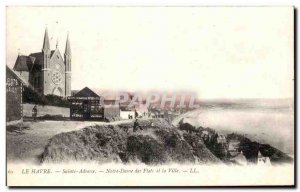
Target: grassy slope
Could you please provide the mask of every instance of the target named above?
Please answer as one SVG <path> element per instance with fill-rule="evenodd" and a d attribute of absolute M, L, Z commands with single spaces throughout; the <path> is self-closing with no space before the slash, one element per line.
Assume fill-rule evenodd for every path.
<path fill-rule="evenodd" d="M 81 130 L 58 134 L 51 139 L 42 156 L 42 162 L 49 162 L 82 161 L 113 162 L 121 162 L 125 163 L 132 162 L 142 162 L 146 164 L 162 164 L 171 162 L 178 163 L 214 163 L 221 162 L 205 147 L 200 138 L 190 137 L 186 140 L 182 132 L 162 119 L 154 119 L 150 120 L 140 120 L 140 124 L 143 129 L 133 133 L 133 122 L 114 125 L 97 125 L 88 127 Z M 151 121 L 153 124 L 151 127 Z"/>

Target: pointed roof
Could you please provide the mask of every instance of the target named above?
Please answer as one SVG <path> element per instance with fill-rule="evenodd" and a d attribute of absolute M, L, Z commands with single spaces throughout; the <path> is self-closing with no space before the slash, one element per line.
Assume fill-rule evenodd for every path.
<path fill-rule="evenodd" d="M 61 54 L 59 49 L 54 49 L 56 50 L 51 50 L 50 57 L 51 58 L 55 55 L 60 55 L 58 56 L 62 59 L 63 58 Z"/>
<path fill-rule="evenodd" d="M 26 84 L 24 83 L 25 81 L 20 78 L 17 74 L 14 74 L 16 73 L 12 70 L 6 65 L 6 74 L 10 73 L 14 78 L 18 79 L 21 83 Z"/>
<path fill-rule="evenodd" d="M 231 159 L 234 161 L 238 164 L 243 165 L 247 165 L 247 160 L 245 156 L 244 156 L 242 152 L 239 153 L 234 157 Z"/>
<path fill-rule="evenodd" d="M 57 38 L 56 45 L 56 49 L 58 49 L 59 43 Z"/>
<path fill-rule="evenodd" d="M 30 71 L 35 61 L 35 57 L 30 56 L 18 55 L 17 59 L 14 66 L 13 70 L 18 71 Z"/>
<path fill-rule="evenodd" d="M 13 77 L 19 79 L 17 80 L 21 81 L 22 84 L 32 89 L 32 87 L 28 81 L 23 79 L 22 77 L 18 75 L 11 69 L 6 65 L 6 74 L 10 73 Z"/>
<path fill-rule="evenodd" d="M 30 71 L 32 70 L 34 66 L 42 66 L 43 58 L 43 52 L 35 52 L 37 53 L 32 53 L 28 56 L 22 55 L 18 55 L 17 59 L 13 68 L 13 70 L 18 71 Z M 62 58 L 60 53 L 58 49 L 56 50 L 51 50 L 50 54 L 50 58 L 52 58 L 55 52 L 58 51 L 58 53 L 60 56 L 60 58 Z"/>
<path fill-rule="evenodd" d="M 43 45 L 43 49 L 41 50 L 48 50 L 49 49 L 50 51 L 50 45 L 49 40 L 47 27 L 46 26 L 44 37 Z"/>
<path fill-rule="evenodd" d="M 74 97 L 96 97 L 100 98 L 100 96 L 98 95 L 90 89 L 87 87 L 84 88 L 75 94 Z"/>
<path fill-rule="evenodd" d="M 69 34 L 68 33 L 67 37 L 65 51 L 65 55 L 71 55 L 71 51 L 69 38 Z"/>
<path fill-rule="evenodd" d="M 258 158 L 263 158 L 264 156 L 260 153 L 262 152 L 258 151 Z"/>

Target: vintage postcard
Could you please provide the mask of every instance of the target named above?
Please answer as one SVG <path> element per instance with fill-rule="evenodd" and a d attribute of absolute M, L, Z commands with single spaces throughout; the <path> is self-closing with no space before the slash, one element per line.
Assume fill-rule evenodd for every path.
<path fill-rule="evenodd" d="M 101 7 L 7 6 L 6 11 L 6 119 L 7 186 L 129 186 L 133 187 L 150 186 L 295 186 L 294 71 L 294 10 L 293 6 L 260 7 Z"/>

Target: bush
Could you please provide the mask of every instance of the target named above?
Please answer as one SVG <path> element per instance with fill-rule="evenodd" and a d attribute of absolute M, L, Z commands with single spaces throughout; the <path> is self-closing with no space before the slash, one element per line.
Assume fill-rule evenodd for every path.
<path fill-rule="evenodd" d="M 60 107 L 69 107 L 69 102 L 64 98 L 59 96 L 53 95 L 50 94 L 45 96 L 36 92 L 36 91 L 31 88 L 24 86 L 23 95 L 23 103 L 31 103 L 43 105 L 57 106 Z"/>
<path fill-rule="evenodd" d="M 67 99 L 65 99 L 62 97 L 61 97 L 54 95 L 46 95 L 45 97 L 48 105 L 58 106 L 63 107 L 69 107 L 69 101 L 68 103 Z"/>
<path fill-rule="evenodd" d="M 47 102 L 45 97 L 39 94 L 31 88 L 30 88 L 26 86 L 24 86 L 23 89 L 23 103 L 31 103 L 43 105 L 47 105 Z"/>

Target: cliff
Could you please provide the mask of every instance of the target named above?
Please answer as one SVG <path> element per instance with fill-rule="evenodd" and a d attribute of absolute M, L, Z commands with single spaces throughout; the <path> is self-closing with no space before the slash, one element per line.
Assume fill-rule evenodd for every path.
<path fill-rule="evenodd" d="M 188 123 L 181 121 L 177 127 L 172 125 L 163 119 L 151 119 L 149 120 L 139 120 L 140 129 L 133 131 L 134 123 L 132 122 L 90 126 L 77 131 L 68 132 L 59 134 L 51 138 L 41 157 L 41 162 L 48 162 L 87 161 L 95 161 L 101 163 L 115 162 L 130 163 L 142 163 L 152 165 L 171 163 L 185 163 L 208 164 L 214 163 L 237 164 L 246 164 L 257 163 L 260 158 L 268 158 L 272 164 L 285 163 L 292 163 L 294 159 L 290 157 L 283 152 L 269 145 L 252 141 L 246 137 L 235 133 L 223 135 L 210 128 L 194 127 Z"/>
<path fill-rule="evenodd" d="M 195 134 L 183 132 L 166 121 L 162 119 L 153 119 L 149 120 L 139 120 L 139 124 L 143 130 L 133 131 L 133 122 L 116 124 L 102 125 L 98 125 L 87 127 L 81 130 L 58 134 L 51 138 L 42 155 L 41 162 L 53 162 L 82 161 L 96 161 L 101 163 L 110 162 L 135 163 L 143 163 L 151 165 L 170 163 L 196 163 L 200 164 L 207 163 L 221 163 L 220 159 L 215 156 L 206 146 L 200 137 Z"/>

